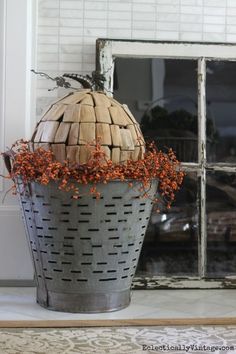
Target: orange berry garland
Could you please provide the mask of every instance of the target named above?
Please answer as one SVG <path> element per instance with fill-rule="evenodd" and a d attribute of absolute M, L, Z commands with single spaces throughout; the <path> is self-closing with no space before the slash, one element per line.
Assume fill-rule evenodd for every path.
<path fill-rule="evenodd" d="M 73 198 L 79 198 L 79 184 L 93 184 L 89 192 L 99 198 L 99 193 L 96 189 L 96 183 L 107 183 L 114 180 L 127 181 L 131 188 L 133 180 L 140 182 L 143 193 L 143 197 L 148 197 L 148 189 L 153 179 L 159 180 L 158 188 L 159 188 L 160 199 L 155 201 L 161 204 L 166 204 L 168 209 L 175 198 L 175 192 L 179 190 L 185 174 L 181 171 L 180 164 L 171 148 L 166 154 L 157 150 L 153 143 L 147 148 L 143 159 L 137 161 L 129 160 L 124 163 L 115 164 L 110 160 L 108 160 L 98 141 L 87 147 L 90 149 L 90 160 L 85 164 L 71 164 L 66 160 L 62 163 L 55 160 L 54 155 L 52 151 L 39 148 L 32 152 L 29 148 L 28 142 L 19 139 L 8 152 L 2 155 L 9 155 L 11 162 L 11 171 L 9 176 L 15 181 L 19 177 L 25 186 L 31 182 L 36 182 L 45 185 L 52 181 L 57 182 L 59 189 L 73 192 Z M 16 192 L 16 185 L 14 185 L 15 190 Z"/>

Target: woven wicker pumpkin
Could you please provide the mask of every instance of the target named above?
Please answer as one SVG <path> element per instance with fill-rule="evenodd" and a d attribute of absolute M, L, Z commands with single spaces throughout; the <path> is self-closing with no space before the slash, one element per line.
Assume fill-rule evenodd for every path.
<path fill-rule="evenodd" d="M 121 104 L 112 98 L 108 97 L 105 93 L 88 90 L 84 90 L 71 93 L 54 103 L 43 116 L 37 126 L 31 140 L 33 150 L 39 147 L 53 150 L 56 160 L 61 162 L 67 159 L 72 163 L 78 163 L 82 164 L 88 161 L 91 153 L 88 145 L 95 141 L 99 141 L 108 159 L 111 159 L 115 163 L 121 163 L 130 159 L 135 160 L 142 159 L 145 151 L 145 144 L 139 125 L 126 105 Z"/>

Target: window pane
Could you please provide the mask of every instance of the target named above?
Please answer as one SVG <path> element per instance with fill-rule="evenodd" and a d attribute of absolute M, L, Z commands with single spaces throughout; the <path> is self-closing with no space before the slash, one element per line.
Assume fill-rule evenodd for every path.
<path fill-rule="evenodd" d="M 170 211 L 164 210 L 159 214 L 153 211 L 149 224 L 139 262 L 136 276 L 171 275 L 178 275 L 182 276 L 189 275 L 197 275 L 198 269 L 198 264 L 197 260 L 198 254 L 198 248 L 197 201 L 197 177 L 195 173 L 190 173 L 185 178 L 183 187 L 179 192 L 175 201 Z"/>
<path fill-rule="evenodd" d="M 207 136 L 207 157 L 209 162 L 236 162 L 236 118 L 235 114 L 236 110 L 236 62 L 224 61 L 208 61 L 206 69 L 206 95 L 208 119 L 209 118 Z"/>
<path fill-rule="evenodd" d="M 177 154 L 178 159 L 185 162 L 197 162 L 197 133 L 198 129 L 197 108 L 197 62 L 193 60 L 157 59 L 150 59 L 116 58 L 115 63 L 114 86 L 114 97 L 123 103 L 127 104 L 141 125 L 141 128 L 146 138 L 151 140 L 155 140 L 159 148 L 172 147 Z"/>
<path fill-rule="evenodd" d="M 207 248 L 207 266 L 208 276 L 213 277 L 224 277 L 225 275 L 236 274 L 236 175 L 231 173 L 213 172 L 209 172 L 207 175 L 207 228 L 208 237 Z"/>

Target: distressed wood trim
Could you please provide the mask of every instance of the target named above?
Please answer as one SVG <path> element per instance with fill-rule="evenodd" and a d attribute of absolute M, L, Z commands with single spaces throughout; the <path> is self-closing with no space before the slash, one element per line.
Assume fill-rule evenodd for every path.
<path fill-rule="evenodd" d="M 99 39 L 97 40 L 98 46 L 105 47 L 108 42 L 112 47 L 112 55 L 116 57 L 137 57 L 144 58 L 151 57 L 170 58 L 193 59 L 198 59 L 201 57 L 211 60 L 211 59 L 218 60 L 235 60 L 236 56 L 236 47 L 235 43 L 209 43 L 187 42 L 175 41 L 177 42 L 165 41 L 151 41 L 129 40 L 100 39 Z M 224 51 L 221 50 L 222 47 Z"/>
<path fill-rule="evenodd" d="M 162 277 L 155 276 L 149 277 L 138 277 L 136 276 L 133 281 L 132 286 L 132 290 L 143 290 L 148 289 L 146 290 L 169 289 L 236 289 L 236 277 L 230 277 L 214 279 L 210 278 L 206 279 L 202 279 L 199 277 L 166 277 L 162 276 Z"/>
<path fill-rule="evenodd" d="M 205 162 L 205 169 L 208 171 L 218 171 L 225 172 L 236 173 L 236 166 L 235 164 L 225 163 L 216 163 L 218 162 L 213 163 L 209 163 Z M 201 163 L 186 163 L 182 162 L 181 165 L 184 171 L 194 172 L 201 170 Z"/>
<path fill-rule="evenodd" d="M 236 166 L 232 164 L 222 163 L 208 163 L 210 164 L 206 164 L 206 169 L 210 171 L 214 171 L 229 172 L 235 173 L 236 171 Z"/>
<path fill-rule="evenodd" d="M 189 172 L 187 171 L 192 172 L 196 172 L 200 170 L 201 169 L 201 165 L 197 163 L 181 163 L 181 167 L 184 171 Z"/>
<path fill-rule="evenodd" d="M 206 160 L 206 63 L 205 58 L 200 58 L 198 61 L 198 128 L 199 132 L 198 143 L 198 160 L 202 169 L 199 172 L 199 224 L 199 229 L 200 233 L 199 238 L 199 245 L 198 249 L 199 255 L 198 257 L 199 261 L 199 275 L 204 278 L 206 274 L 207 251 L 206 250 L 207 245 L 206 218 L 206 172 L 205 168 Z"/>
<path fill-rule="evenodd" d="M 205 167 L 206 161 L 206 86 L 206 65 L 205 58 L 200 58 L 198 61 L 198 128 L 199 132 L 198 147 L 198 160 L 201 167 Z"/>
<path fill-rule="evenodd" d="M 113 81 L 114 67 L 114 63 L 112 49 L 112 41 L 101 41 L 97 40 L 96 43 L 96 70 L 103 74 L 105 78 L 104 90 L 105 90 L 108 96 L 112 96 L 113 94 Z"/>
<path fill-rule="evenodd" d="M 70 328 L 93 327 L 111 327 L 144 326 L 179 326 L 202 325 L 219 325 L 223 326 L 232 325 L 236 325 L 236 317 L 212 318 L 207 318 L 202 317 L 198 318 L 171 318 L 149 319 L 134 319 L 100 320 L 51 320 L 13 321 L 0 321 L 0 328 Z"/>

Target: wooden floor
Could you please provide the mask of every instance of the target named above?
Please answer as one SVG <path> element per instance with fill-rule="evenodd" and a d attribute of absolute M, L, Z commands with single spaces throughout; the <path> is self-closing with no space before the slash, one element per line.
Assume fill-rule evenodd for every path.
<path fill-rule="evenodd" d="M 0 321 L 0 328 L 53 328 L 86 327 L 109 327 L 132 326 L 180 326 L 203 325 L 236 325 L 236 317 L 226 317 L 224 318 L 199 318 L 177 319 L 137 319 L 105 320 L 50 320 L 18 321 Z"/>

